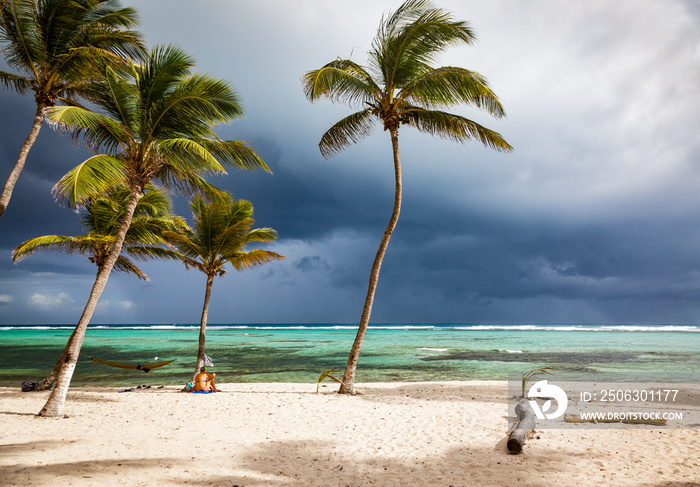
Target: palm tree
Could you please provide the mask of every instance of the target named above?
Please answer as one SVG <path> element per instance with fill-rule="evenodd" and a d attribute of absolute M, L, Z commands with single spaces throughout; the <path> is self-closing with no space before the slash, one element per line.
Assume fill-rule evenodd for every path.
<path fill-rule="evenodd" d="M 506 115 L 497 97 L 480 74 L 458 67 L 432 67 L 435 57 L 448 46 L 474 43 L 475 37 L 468 23 L 453 20 L 451 14 L 435 7 L 427 0 L 407 0 L 394 12 L 383 17 L 369 53 L 368 68 L 346 59 L 335 60 L 318 69 L 307 72 L 301 79 L 307 99 L 312 102 L 324 97 L 334 102 L 342 101 L 352 106 L 360 105 L 362 109 L 337 122 L 322 137 L 319 145 L 322 155 L 327 158 L 368 136 L 377 120 L 389 132 L 392 146 L 395 177 L 395 192 L 393 213 L 383 236 L 371 270 L 367 294 L 356 338 L 351 349 L 339 393 L 354 394 L 355 371 L 370 317 L 381 266 L 389 241 L 398 221 L 402 195 L 401 168 L 399 153 L 398 133 L 401 125 L 412 126 L 422 132 L 459 142 L 465 142 L 474 139 L 488 147 L 503 152 L 513 149 L 499 134 L 462 116 L 438 110 L 441 106 L 448 108 L 462 103 L 475 106 L 498 118 Z"/>
<path fill-rule="evenodd" d="M 43 122 L 45 110 L 64 98 L 85 94 L 85 88 L 101 71 L 100 66 L 124 64 L 122 57 L 132 56 L 139 59 L 146 52 L 139 33 L 124 29 L 137 25 L 137 12 L 132 8 L 122 8 L 117 0 L 0 0 L 0 39 L 7 63 L 18 73 L 0 71 L 0 84 L 21 93 L 33 92 L 36 103 L 35 117 L 30 131 L 20 150 L 17 160 L 5 183 L 0 198 L 0 218 L 8 205 L 15 185 L 24 167 L 28 154 L 38 135 Z"/>
<path fill-rule="evenodd" d="M 35 238 L 25 241 L 14 249 L 12 256 L 15 263 L 38 251 L 63 251 L 73 254 L 85 255 L 100 269 L 104 264 L 114 243 L 129 196 L 129 189 L 123 186 L 117 186 L 102 197 L 87 202 L 81 218 L 81 225 L 86 234 L 76 236 L 50 235 Z M 147 276 L 131 259 L 145 260 L 159 258 L 179 260 L 180 254 L 164 246 L 165 242 L 161 234 L 165 231 L 176 229 L 185 224 L 180 218 L 172 216 L 170 200 L 164 192 L 153 187 L 138 201 L 132 222 L 124 240 L 123 249 L 127 255 L 120 254 L 112 270 L 134 274 L 142 280 L 149 280 Z M 51 373 L 38 384 L 36 390 L 46 390 L 55 382 L 61 367 L 66 358 L 72 341 L 71 337 Z"/>
<path fill-rule="evenodd" d="M 165 187 L 187 193 L 197 191 L 212 194 L 217 190 L 203 179 L 203 174 L 225 174 L 225 166 L 247 169 L 270 169 L 246 142 L 221 140 L 212 130 L 215 125 L 242 116 L 242 108 L 237 95 L 227 83 L 204 74 L 192 74 L 193 59 L 176 46 L 161 46 L 154 49 L 141 66 L 131 65 L 129 80 L 120 76 L 108 67 L 103 82 L 95 83 L 90 98 L 100 112 L 95 112 L 77 105 L 57 106 L 49 111 L 49 119 L 80 138 L 90 147 L 103 150 L 71 170 L 53 187 L 58 199 L 74 206 L 103 193 L 116 184 L 122 184 L 129 188 L 129 198 L 113 245 L 98 274 L 83 313 L 76 327 L 74 339 L 49 400 L 39 414 L 45 416 L 63 415 L 66 396 L 87 326 L 112 269 L 118 258 L 137 203 L 152 180 L 158 179 Z"/>
<path fill-rule="evenodd" d="M 207 275 L 204 303 L 200 323 L 199 345 L 197 361 L 192 377 L 192 382 L 205 362 L 205 337 L 209 304 L 214 277 L 226 274 L 225 266 L 229 263 L 239 271 L 262 265 L 273 260 L 281 260 L 285 257 L 274 252 L 257 248 L 249 251 L 244 250 L 248 244 L 256 242 L 274 242 L 277 238 L 277 232 L 270 228 L 250 229 L 254 223 L 252 202 L 244 200 L 232 200 L 229 194 L 222 194 L 207 202 L 200 196 L 191 200 L 191 208 L 194 221 L 194 229 L 184 228 L 177 232 L 167 231 L 163 234 L 174 247 L 181 252 L 186 266 L 195 268 Z"/>

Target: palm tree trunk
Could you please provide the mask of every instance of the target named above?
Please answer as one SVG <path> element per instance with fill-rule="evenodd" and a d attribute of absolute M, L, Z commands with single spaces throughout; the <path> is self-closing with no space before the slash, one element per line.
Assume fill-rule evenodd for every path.
<path fill-rule="evenodd" d="M 37 105 L 34 121 L 31 129 L 26 139 L 21 148 L 16 162 L 6 181 L 0 196 L 0 218 L 9 204 L 15 185 L 23 169 L 29 152 L 37 138 L 43 122 L 44 105 Z"/>
<path fill-rule="evenodd" d="M 55 382 L 61 369 L 63 364 L 65 361 L 74 338 L 76 330 L 74 329 L 66 345 L 63 350 L 62 354 L 50 374 L 38 383 L 34 390 L 37 391 L 46 390 L 50 388 Z"/>
<path fill-rule="evenodd" d="M 57 384 L 38 416 L 50 417 L 63 416 L 68 389 L 74 372 L 87 327 L 94 312 L 99 299 L 105 287 L 112 269 L 119 256 L 125 237 L 130 225 L 138 201 L 142 193 L 140 189 L 133 188 L 114 244 L 104 264 L 99 270 L 94 284 L 82 315 L 71 338 L 72 342 L 69 347 L 58 376 Z"/>
<path fill-rule="evenodd" d="M 205 296 L 201 318 L 200 325 L 199 341 L 198 356 L 194 372 L 191 381 L 194 382 L 196 377 L 199 373 L 200 368 L 204 365 L 205 359 L 205 338 L 209 304 L 214 276 L 207 274 L 206 289 Z"/>
<path fill-rule="evenodd" d="M 395 173 L 395 190 L 394 207 L 390 221 L 384 233 L 371 270 L 367 294 L 357 334 L 351 350 L 341 384 L 338 393 L 343 394 L 355 394 L 355 375 L 362 345 L 370 319 L 375 293 L 378 283 L 381 266 L 392 234 L 398 222 L 401 207 L 402 193 L 402 183 L 398 139 L 398 127 L 390 128 Z"/>

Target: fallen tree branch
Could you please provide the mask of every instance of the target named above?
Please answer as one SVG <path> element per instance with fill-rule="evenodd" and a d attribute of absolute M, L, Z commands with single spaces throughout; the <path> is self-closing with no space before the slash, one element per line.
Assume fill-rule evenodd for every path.
<path fill-rule="evenodd" d="M 515 406 L 515 412 L 519 419 L 519 420 L 514 429 L 509 436 L 507 443 L 507 448 L 510 453 L 520 453 L 527 438 L 534 429 L 536 425 L 534 413 L 527 399 L 523 399 Z"/>

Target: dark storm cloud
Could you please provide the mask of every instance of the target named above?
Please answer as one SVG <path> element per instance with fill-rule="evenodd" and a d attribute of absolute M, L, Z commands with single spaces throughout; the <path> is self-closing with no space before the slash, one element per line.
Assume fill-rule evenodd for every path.
<path fill-rule="evenodd" d="M 373 321 L 697 322 L 700 311 L 700 231 L 700 137 L 696 127 L 700 110 L 699 13 L 694 2 L 546 2 L 438 0 L 439 5 L 472 22 L 480 40 L 475 46 L 449 50 L 440 63 L 462 66 L 484 73 L 506 107 L 508 119 L 497 121 L 466 107 L 454 109 L 503 134 L 516 150 L 511 154 L 498 154 L 473 143 L 464 146 L 401 129 L 404 194 L 402 214 L 384 261 L 373 313 Z M 382 13 L 399 2 L 363 0 L 346 4 L 318 1 L 200 3 L 152 0 L 127 3 L 141 10 L 144 32 L 150 44 L 176 41 L 198 60 L 199 69 L 230 81 L 243 98 L 247 117 L 216 129 L 223 138 L 250 141 L 275 174 L 232 171 L 226 177 L 211 178 L 214 184 L 254 203 L 256 225 L 276 228 L 281 238 L 269 247 L 288 258 L 247 273 L 228 273 L 214 284 L 210 322 L 347 322 L 359 319 L 372 262 L 393 203 L 393 169 L 388 135 L 377 127 L 373 136 L 326 161 L 316 147 L 323 132 L 353 109 L 325 101 L 310 104 L 304 99 L 299 78 L 304 72 L 341 56 L 363 63 Z M 48 233 L 78 233 L 78 216 L 54 203 L 49 190 L 62 175 L 87 155 L 45 126 L 33 151 L 10 207 L 0 222 L 0 297 L 4 322 L 75 321 L 95 275 L 90 263 L 78 257 L 32 256 L 16 266 L 8 262 L 10 249 L 26 238 Z M 201 310 L 202 276 L 175 264 L 151 263 L 143 265 L 152 280 L 147 284 L 123 275 L 112 275 L 95 320 L 106 322 L 197 322 Z M 0 167 L 6 172 L 32 120 L 33 100 L 4 92 L 0 92 Z M 177 212 L 190 216 L 186 198 L 176 198 Z"/>

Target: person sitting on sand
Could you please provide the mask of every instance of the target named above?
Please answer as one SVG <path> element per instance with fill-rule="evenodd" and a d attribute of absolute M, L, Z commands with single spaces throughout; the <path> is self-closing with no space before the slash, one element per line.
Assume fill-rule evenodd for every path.
<path fill-rule="evenodd" d="M 200 372 L 195 378 L 195 390 L 198 391 L 209 392 L 210 390 L 216 392 L 220 391 L 216 387 L 214 381 L 215 373 L 211 374 L 206 372 L 207 368 L 205 367 L 201 367 Z"/>

